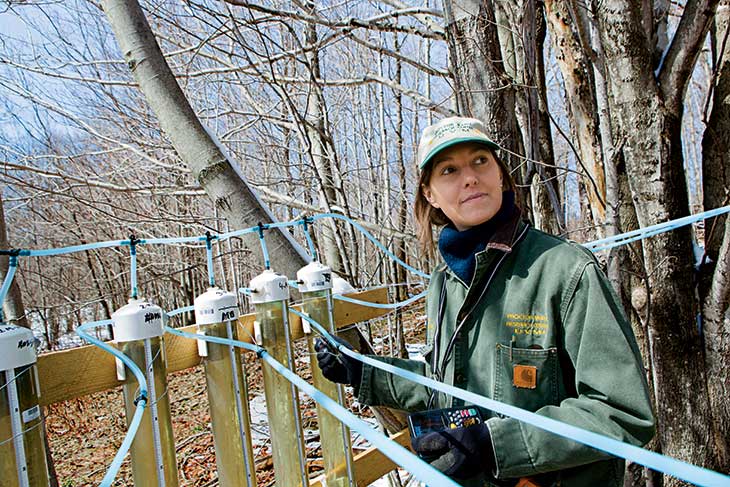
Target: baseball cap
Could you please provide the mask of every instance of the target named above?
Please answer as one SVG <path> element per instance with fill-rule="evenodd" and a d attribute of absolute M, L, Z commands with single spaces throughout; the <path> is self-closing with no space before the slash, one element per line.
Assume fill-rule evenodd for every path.
<path fill-rule="evenodd" d="M 423 169 L 437 153 L 446 148 L 462 142 L 480 142 L 495 150 L 501 148 L 486 135 L 486 129 L 483 123 L 478 119 L 461 117 L 449 117 L 425 128 L 421 136 L 419 143 L 417 157 L 419 171 Z"/>

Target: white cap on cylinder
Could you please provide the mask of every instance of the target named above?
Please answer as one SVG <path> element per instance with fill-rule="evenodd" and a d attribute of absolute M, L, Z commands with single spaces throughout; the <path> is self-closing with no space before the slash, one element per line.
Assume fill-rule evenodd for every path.
<path fill-rule="evenodd" d="M 270 269 L 267 269 L 261 274 L 253 278 L 250 282 L 251 295 L 251 300 L 254 304 L 261 303 L 265 303 L 279 301 L 288 301 L 290 295 L 288 282 L 286 276 L 277 273 Z"/>
<path fill-rule="evenodd" d="M 332 289 L 332 272 L 331 268 L 319 262 L 314 261 L 300 269 L 297 273 L 297 279 L 299 282 L 299 290 L 302 292 L 311 292 Z"/>
<path fill-rule="evenodd" d="M 344 279 L 336 275 L 333 275 L 333 294 L 343 294 L 355 292 L 356 290 L 351 284 Z"/>
<path fill-rule="evenodd" d="M 211 287 L 203 294 L 195 298 L 194 302 L 196 325 L 204 325 L 224 322 L 238 318 L 239 313 L 236 295 L 216 287 Z"/>
<path fill-rule="evenodd" d="M 31 364 L 36 362 L 36 341 L 31 330 L 20 326 L 0 324 L 0 371 L 4 371 Z"/>
<path fill-rule="evenodd" d="M 126 342 L 162 336 L 164 334 L 163 317 L 164 313 L 160 307 L 144 300 L 137 300 L 131 299 L 128 304 L 114 312 L 112 316 L 112 323 L 115 342 Z"/>

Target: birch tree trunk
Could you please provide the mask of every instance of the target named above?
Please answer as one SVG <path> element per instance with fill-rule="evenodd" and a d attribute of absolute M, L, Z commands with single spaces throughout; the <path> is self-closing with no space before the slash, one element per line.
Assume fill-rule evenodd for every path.
<path fill-rule="evenodd" d="M 163 131 L 170 139 L 175 149 L 195 177 L 232 228 L 237 229 L 253 226 L 259 223 L 273 221 L 273 216 L 250 187 L 223 149 L 203 126 L 183 93 L 165 60 L 140 6 L 136 0 L 103 0 L 102 6 L 111 24 L 122 54 L 147 101 L 158 118 Z M 267 232 L 266 237 L 273 265 L 276 270 L 292 277 L 309 259 L 306 253 L 285 230 L 274 229 Z M 262 261 L 258 242 L 252 237 L 247 239 L 251 250 Z"/>
<path fill-rule="evenodd" d="M 635 2 L 612 0 L 598 4 L 597 11 L 610 82 L 610 99 L 615 137 L 623 142 L 622 152 L 639 224 L 644 227 L 688 214 L 688 199 L 682 159 L 680 128 L 683 95 L 716 2 L 689 2 L 657 79 L 654 74 L 651 49 L 642 26 L 642 13 Z M 693 280 L 692 251 L 689 229 L 684 228 L 643 241 L 644 265 L 650 290 L 650 315 L 647 331 L 655 390 L 659 428 L 658 433 L 663 453 L 689 462 L 713 468 L 716 464 L 710 442 L 712 426 L 704 362 L 703 344 L 696 325 L 698 307 Z M 676 480 L 666 480 L 667 485 L 678 485 Z"/>

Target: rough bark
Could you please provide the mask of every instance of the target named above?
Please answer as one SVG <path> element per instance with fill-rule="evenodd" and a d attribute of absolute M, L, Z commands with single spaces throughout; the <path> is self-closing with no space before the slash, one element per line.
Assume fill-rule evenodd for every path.
<path fill-rule="evenodd" d="M 451 61 L 450 66 L 453 72 L 455 93 L 457 100 L 458 112 L 463 115 L 475 117 L 483 121 L 490 134 L 502 148 L 501 155 L 504 161 L 513 169 L 523 162 L 517 155 L 522 153 L 522 146 L 515 116 L 515 89 L 510 78 L 506 73 L 503 61 L 492 2 L 474 2 L 467 0 L 446 0 L 444 4 L 448 48 Z M 523 198 L 519 201 L 523 204 L 527 201 Z"/>
<path fill-rule="evenodd" d="M 597 10 L 607 69 L 611 81 L 610 98 L 615 138 L 623 140 L 622 153 L 625 162 L 638 222 L 643 227 L 684 216 L 688 211 L 688 199 L 682 160 L 680 130 L 682 106 L 675 103 L 677 93 L 684 93 L 688 79 L 674 63 L 681 62 L 691 63 L 695 59 L 690 55 L 677 55 L 664 63 L 664 68 L 674 74 L 659 77 L 670 84 L 658 84 L 652 68 L 651 53 L 642 24 L 642 15 L 634 2 L 611 0 L 599 4 Z M 692 251 L 689 228 L 677 230 L 643 241 L 644 263 L 650 289 L 651 314 L 648 323 L 649 349 L 658 409 L 659 437 L 662 451 L 668 455 L 711 468 L 715 466 L 711 442 L 710 414 L 704 363 L 703 344 L 696 325 L 698 307 L 693 280 L 687 277 L 693 274 Z M 693 39 L 697 36 L 691 32 L 677 32 L 680 38 Z M 685 29 L 703 28 L 688 20 Z M 667 480 L 669 486 L 677 481 Z"/>
<path fill-rule="evenodd" d="M 537 114 L 539 123 L 537 143 L 539 147 L 538 186 L 534 190 L 534 202 L 536 226 L 545 231 L 556 235 L 564 232 L 565 226 L 563 207 L 565 197 L 561 193 L 555 162 L 545 75 L 544 44 L 547 30 L 543 4 L 537 4 L 535 15 L 536 31 L 534 57 L 535 57 L 534 70 L 537 99 Z"/>
<path fill-rule="evenodd" d="M 176 151 L 232 228 L 243 228 L 253 226 L 260 222 L 273 222 L 273 216 L 249 186 L 230 158 L 203 126 L 187 100 L 165 60 L 140 6 L 136 0 L 104 0 L 102 5 L 111 24 L 122 54 L 147 101 L 159 120 L 161 128 L 170 139 Z M 308 259 L 306 253 L 285 230 L 275 229 L 266 233 L 273 268 L 291 277 Z M 253 237 L 248 240 L 252 252 L 260 257 L 261 252 L 257 241 Z"/>
<path fill-rule="evenodd" d="M 569 113 L 579 157 L 588 177 L 585 181 L 590 207 L 598 238 L 604 237 L 606 232 L 602 225 L 606 219 L 606 184 L 597 106 L 591 61 L 584 49 L 579 36 L 580 28 L 576 23 L 576 17 L 567 0 L 547 0 L 545 7 L 556 59 L 564 81 Z"/>
<path fill-rule="evenodd" d="M 730 220 L 723 216 L 706 222 L 705 231 L 705 246 L 709 262 L 700 269 L 713 279 L 710 286 L 700 286 L 703 302 L 703 318 L 709 393 L 715 427 L 714 436 L 719 468 L 726 472 L 730 471 L 730 406 L 727 400 L 730 395 L 730 370 L 727 366 L 730 361 L 730 321 L 728 317 L 730 306 Z M 712 112 L 702 140 L 703 156 L 703 189 L 705 209 L 713 209 L 727 204 L 730 190 L 730 146 L 727 135 L 730 131 L 730 44 L 727 37 L 730 32 L 730 0 L 723 0 L 718 7 L 714 27 L 712 33 L 715 70 Z"/>

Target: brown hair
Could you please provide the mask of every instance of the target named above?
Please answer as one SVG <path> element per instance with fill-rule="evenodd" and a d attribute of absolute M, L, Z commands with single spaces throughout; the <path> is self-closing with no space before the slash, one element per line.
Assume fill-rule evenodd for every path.
<path fill-rule="evenodd" d="M 414 209 L 413 211 L 416 222 L 417 236 L 422 250 L 430 256 L 434 252 L 435 244 L 433 237 L 433 226 L 440 227 L 452 223 L 441 209 L 433 207 L 428 201 L 423 193 L 423 188 L 429 184 L 434 167 L 432 159 L 421 171 L 415 196 Z M 490 152 L 501 169 L 503 180 L 503 191 L 516 191 L 516 186 L 511 176 L 509 169 L 493 150 L 490 147 Z"/>

